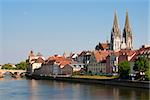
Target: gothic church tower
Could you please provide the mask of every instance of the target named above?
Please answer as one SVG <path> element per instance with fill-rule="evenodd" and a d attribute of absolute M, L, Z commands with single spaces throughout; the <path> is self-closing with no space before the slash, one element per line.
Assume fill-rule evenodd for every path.
<path fill-rule="evenodd" d="M 126 11 L 126 17 L 125 24 L 123 32 L 123 39 L 125 39 L 126 47 L 126 48 L 131 50 L 132 48 L 133 50 L 132 40 L 133 42 L 132 37 L 132 32 L 129 21 L 128 11 Z"/>
<path fill-rule="evenodd" d="M 110 50 L 116 51 L 120 50 L 121 40 L 121 34 L 118 23 L 117 19 L 117 15 L 115 10 L 114 19 L 113 27 L 111 33 L 110 47 Z"/>

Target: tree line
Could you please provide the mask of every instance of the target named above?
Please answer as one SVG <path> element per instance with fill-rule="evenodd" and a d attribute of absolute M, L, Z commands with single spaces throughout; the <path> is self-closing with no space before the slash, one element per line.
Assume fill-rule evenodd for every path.
<path fill-rule="evenodd" d="M 29 65 L 29 62 L 25 61 L 21 61 L 20 63 L 13 65 L 9 63 L 7 64 L 2 65 L 1 69 L 15 70 L 26 70 Z"/>
<path fill-rule="evenodd" d="M 150 80 L 150 64 L 147 58 L 143 57 L 138 57 L 138 58 L 135 62 L 133 66 L 133 70 L 135 71 L 136 75 L 136 79 L 139 79 L 143 77 L 147 80 Z M 119 77 L 123 79 L 128 79 L 130 75 L 131 71 L 131 66 L 129 62 L 128 61 L 124 61 L 118 64 L 119 70 Z"/>

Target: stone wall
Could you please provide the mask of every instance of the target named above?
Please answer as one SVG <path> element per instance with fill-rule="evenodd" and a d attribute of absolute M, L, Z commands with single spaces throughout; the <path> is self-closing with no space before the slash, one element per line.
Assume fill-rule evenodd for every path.
<path fill-rule="evenodd" d="M 111 79 L 95 79 L 81 78 L 66 77 L 55 77 L 45 76 L 47 77 L 43 76 L 32 76 L 32 78 L 36 79 L 40 79 L 53 80 L 60 81 L 75 82 L 84 83 L 99 84 L 109 85 L 122 86 L 136 88 L 142 88 L 149 89 L 150 82 L 146 81 L 135 81 L 125 80 Z"/>

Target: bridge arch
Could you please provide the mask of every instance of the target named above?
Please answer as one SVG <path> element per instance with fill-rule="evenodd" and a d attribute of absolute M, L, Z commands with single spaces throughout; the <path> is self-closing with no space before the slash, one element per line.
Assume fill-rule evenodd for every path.
<path fill-rule="evenodd" d="M 8 74 L 13 75 L 15 74 L 10 71 L 5 71 L 7 72 L 3 72 L 2 75 L 7 75 Z"/>
<path fill-rule="evenodd" d="M 9 74 L 9 72 L 12 76 L 16 75 L 20 76 L 18 75 L 22 75 L 21 74 L 26 72 L 26 70 L 10 70 L 0 69 L 0 75 L 2 75 Z"/>

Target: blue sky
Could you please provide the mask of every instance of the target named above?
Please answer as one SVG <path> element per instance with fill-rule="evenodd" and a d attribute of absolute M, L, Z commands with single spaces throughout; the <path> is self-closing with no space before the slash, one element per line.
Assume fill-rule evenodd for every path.
<path fill-rule="evenodd" d="M 116 8 L 117 11 L 118 21 L 120 26 L 121 32 L 123 31 L 125 20 L 126 9 L 128 9 L 129 14 L 130 22 L 133 32 L 134 48 L 138 48 L 143 44 L 148 44 L 150 35 L 148 35 L 148 26 L 149 18 L 148 20 L 149 12 L 149 4 L 148 0 L 120 0 L 122 1 L 116 0 L 57 0 L 4 0 L 0 2 L 0 59 L 0 63 L 17 63 L 23 60 L 27 59 L 28 54 L 31 49 L 36 52 L 40 52 L 46 57 L 55 54 L 63 54 L 63 52 L 79 52 L 83 50 L 94 50 L 95 45 L 101 42 L 105 42 L 107 38 L 110 41 L 110 34 L 112 27 L 114 16 L 114 12 Z"/>

